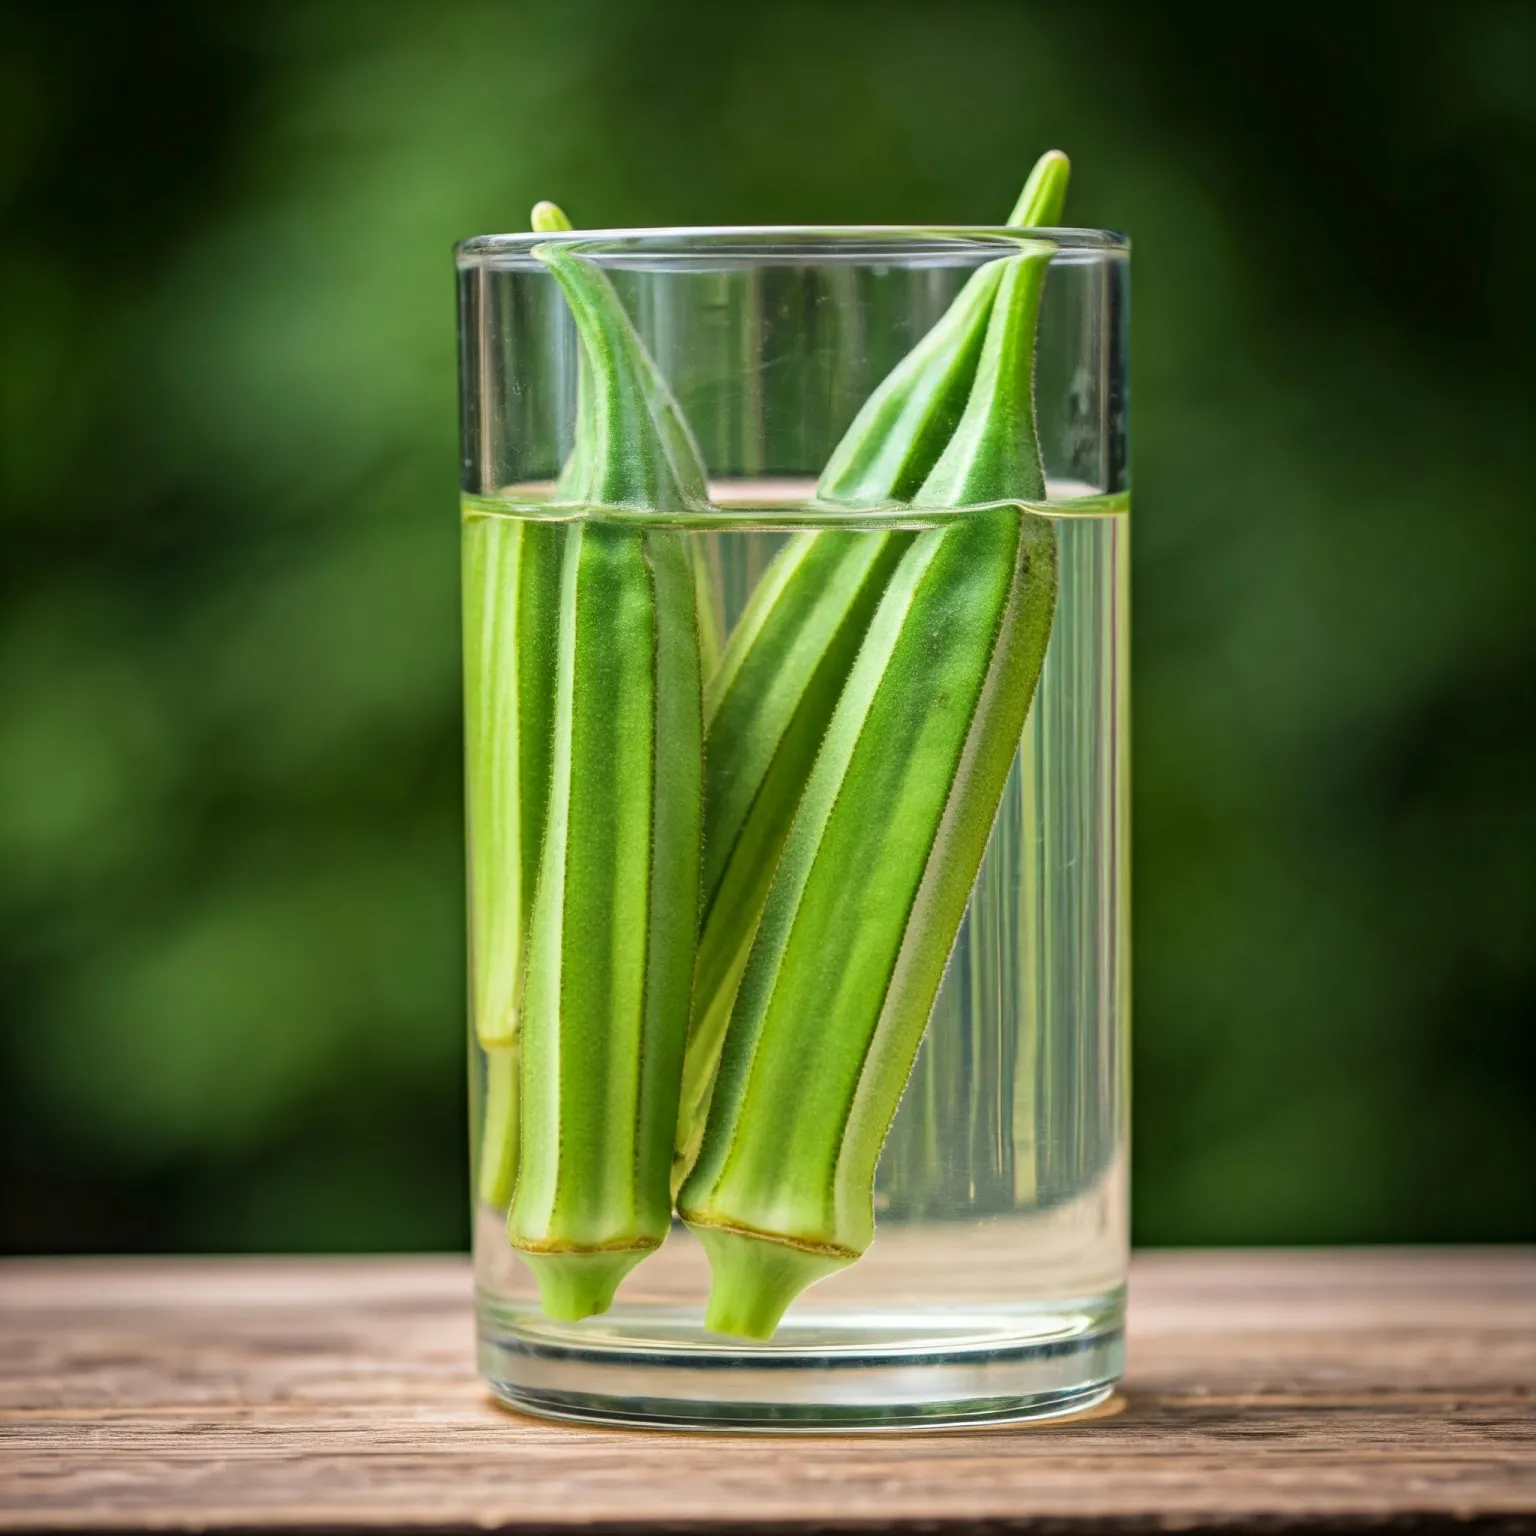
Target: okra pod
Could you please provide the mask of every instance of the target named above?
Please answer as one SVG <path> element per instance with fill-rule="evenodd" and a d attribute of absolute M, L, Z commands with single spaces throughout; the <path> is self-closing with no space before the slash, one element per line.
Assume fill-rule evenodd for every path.
<path fill-rule="evenodd" d="M 734 631 L 707 694 L 703 915 L 679 1119 L 674 1182 L 680 1186 L 697 1154 L 724 1033 L 770 881 L 810 768 L 885 582 L 914 536 L 907 532 L 822 530 L 792 537 L 765 574 Z M 834 451 L 817 487 L 817 502 L 850 506 L 887 506 L 908 500 L 920 488 L 954 433 L 971 391 L 1005 263 L 995 261 L 975 273 L 937 324 L 871 395 Z M 1070 169 L 1066 156 L 1052 150 L 1038 160 L 1008 220 L 1011 225 L 1046 225 L 1060 218 Z"/>
<path fill-rule="evenodd" d="M 536 1275 L 545 1314 L 570 1320 L 606 1309 L 620 1278 L 664 1238 L 670 1220 L 670 1169 L 697 916 L 701 757 L 700 683 L 691 568 L 679 534 L 584 520 L 568 529 L 563 567 L 551 804 L 530 942 L 524 1014 L 521 1162 L 509 1222 L 510 1238 Z"/>
<path fill-rule="evenodd" d="M 532 918 L 523 1006 L 521 1153 L 507 1233 L 538 1281 L 543 1311 L 569 1321 L 606 1309 L 622 1276 L 662 1241 L 670 1221 L 670 1170 L 697 924 L 702 773 L 702 710 L 695 572 L 683 534 L 609 511 L 678 512 L 703 504 L 704 471 L 686 424 L 605 275 L 564 246 L 548 245 L 535 251 L 559 282 L 578 325 L 584 380 L 576 443 L 556 494 L 579 508 L 565 531 L 560 583 L 549 805 Z"/>
<path fill-rule="evenodd" d="M 485 1086 L 476 1153 L 476 1181 L 479 1198 L 499 1210 L 507 1207 L 515 1178 L 518 1142 L 519 1028 L 526 939 L 548 798 L 550 739 L 561 532 L 557 524 L 475 514 L 463 527 L 463 592 L 466 779 L 471 1015 L 485 1062 Z M 552 203 L 534 208 L 531 223 L 535 232 L 570 227 Z"/>
<path fill-rule="evenodd" d="M 808 1284 L 859 1257 L 873 1236 L 872 1188 L 876 1162 L 912 1066 L 980 861 L 1043 660 L 1056 599 L 1056 545 L 1051 523 L 1014 502 L 1043 499 L 1044 479 L 1033 427 L 1032 366 L 1035 325 L 1050 247 L 1004 260 L 972 387 L 958 425 L 914 497 L 914 506 L 970 509 L 917 535 L 893 572 L 841 695 L 785 842 L 736 994 L 699 1157 L 679 1195 L 679 1211 L 705 1244 L 714 1277 L 705 1325 L 749 1337 L 769 1338 L 788 1303 Z"/>
<path fill-rule="evenodd" d="M 510 1198 L 516 1163 L 518 1047 L 526 940 L 548 799 L 561 531 L 557 525 L 475 514 L 465 523 L 463 545 L 467 845 L 469 849 L 471 1006 L 477 1040 L 486 1057 L 486 1086 L 479 1141 L 477 1181 L 480 1199 L 501 1210 Z"/>
<path fill-rule="evenodd" d="M 704 808 L 703 911 L 679 1112 L 674 1185 L 679 1185 L 696 1155 L 729 1012 L 782 844 L 837 700 L 886 581 L 909 536 L 829 531 L 793 539 L 760 580 L 705 694 L 706 764 Z"/>

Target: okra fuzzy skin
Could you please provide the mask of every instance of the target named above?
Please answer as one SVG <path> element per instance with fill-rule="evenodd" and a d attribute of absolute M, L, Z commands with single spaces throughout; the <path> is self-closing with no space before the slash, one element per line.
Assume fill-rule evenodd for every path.
<path fill-rule="evenodd" d="M 817 487 L 818 502 L 873 507 L 908 501 L 917 495 L 960 423 L 972 386 L 998 290 L 1008 268 L 1005 261 L 992 261 L 973 273 L 945 313 L 870 395 L 828 460 Z M 1061 215 L 1071 170 L 1066 155 L 1052 150 L 1037 161 L 1007 222 L 1011 226 L 1041 226 L 1053 224 Z"/>
<path fill-rule="evenodd" d="M 1046 493 L 1043 468 L 1034 425 L 1034 344 L 1042 293 L 1055 248 L 1034 241 L 1023 253 L 997 263 L 1001 273 L 995 304 L 969 398 L 957 429 L 912 502 L 915 508 L 963 508 L 1010 500 L 1042 501 Z"/>
<path fill-rule="evenodd" d="M 557 525 L 477 514 L 467 519 L 463 532 L 464 676 L 471 1011 L 478 1043 L 487 1054 L 486 1097 L 481 1123 L 477 1179 L 480 1197 L 497 1208 L 506 1207 L 515 1173 L 517 1053 L 525 948 L 549 789 L 549 763 L 561 531 Z"/>
<path fill-rule="evenodd" d="M 832 504 L 874 508 L 908 501 L 915 494 L 958 423 L 974 375 L 1001 274 L 999 262 L 993 262 L 974 273 L 951 306 L 867 400 L 830 459 L 818 483 L 816 500 Z"/>
<path fill-rule="evenodd" d="M 737 995 L 700 1156 L 679 1197 L 680 1213 L 708 1245 L 715 1276 L 706 1324 L 721 1331 L 768 1338 L 788 1303 L 806 1283 L 863 1253 L 873 1234 L 873 1171 L 922 1036 L 976 873 L 1043 658 L 1056 592 L 1055 535 L 1045 518 L 1005 505 L 920 534 L 891 579 L 840 702 L 791 830 Z"/>
<path fill-rule="evenodd" d="M 606 1310 L 623 1275 L 663 1240 L 670 1221 L 670 1173 L 697 927 L 702 795 L 702 714 L 697 572 L 684 535 L 627 514 L 680 512 L 705 505 L 707 477 L 691 432 L 604 272 L 567 245 L 552 241 L 534 251 L 559 283 L 575 322 L 581 352 L 575 444 L 557 483 L 554 501 L 577 504 L 563 535 L 551 728 L 550 793 L 529 937 L 522 1024 L 520 1150 L 507 1236 L 534 1272 L 546 1316 L 569 1321 Z M 534 222 L 553 229 L 564 220 L 546 209 Z"/>
<path fill-rule="evenodd" d="M 623 1275 L 664 1239 L 670 1220 L 670 1172 L 697 923 L 702 782 L 702 720 L 694 575 L 685 541 L 679 533 L 586 519 L 568 527 L 562 571 L 550 806 L 532 925 L 523 1013 L 521 1154 L 508 1237 L 535 1273 L 546 1315 L 569 1320 L 604 1310 Z"/>
<path fill-rule="evenodd" d="M 680 1184 L 697 1153 L 719 1053 L 735 992 L 785 836 L 839 696 L 889 575 L 912 536 L 906 533 L 831 530 L 790 541 L 758 583 L 706 691 L 703 910 L 679 1114 L 674 1184 Z"/>

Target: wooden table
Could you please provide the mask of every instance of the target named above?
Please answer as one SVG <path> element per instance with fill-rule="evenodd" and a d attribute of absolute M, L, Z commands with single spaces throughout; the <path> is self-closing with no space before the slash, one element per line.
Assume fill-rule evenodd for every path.
<path fill-rule="evenodd" d="M 491 1405 L 472 1371 L 469 1269 L 462 1259 L 16 1262 L 0 1266 L 0 1528 L 15 1530 L 692 1530 L 1134 1531 L 1242 1529 L 1536 1530 L 1536 1252 L 1448 1251 L 1151 1253 L 1137 1259 L 1132 1291 L 1129 1376 L 1111 1408 L 1077 1421 L 946 1434 L 778 1439 L 591 1430 L 526 1420 Z"/>

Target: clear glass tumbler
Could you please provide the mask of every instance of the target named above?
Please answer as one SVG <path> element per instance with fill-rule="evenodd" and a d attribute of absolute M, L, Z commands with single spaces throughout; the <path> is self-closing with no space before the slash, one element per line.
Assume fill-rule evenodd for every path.
<path fill-rule="evenodd" d="M 783 228 L 495 235 L 459 248 L 474 1232 L 480 1369 L 501 1400 L 540 1415 L 634 1424 L 785 1431 L 976 1424 L 1065 1414 L 1104 1399 L 1120 1373 L 1128 1235 L 1128 244 L 1117 235 L 1085 230 Z M 893 596 L 916 552 L 990 519 L 1029 529 L 1055 570 L 1036 682 L 1011 715 L 986 693 L 958 758 L 929 740 L 950 686 L 886 720 L 863 789 L 818 790 L 866 708 L 865 739 L 879 722 L 881 636 L 931 621 L 912 654 L 962 658 L 1021 624 L 1017 605 L 996 610 L 996 632 L 966 637 L 967 609 L 924 617 L 933 587 Z M 991 448 L 1042 464 L 1035 494 L 969 504 L 929 493 L 926 461 L 876 494 L 828 495 L 850 429 L 879 446 L 866 402 L 926 366 L 991 266 L 1020 258 L 1044 266 L 1033 345 L 1010 363 L 985 313 L 948 358 L 953 409 L 933 415 L 934 453 L 964 434 L 989 366 L 1021 369 L 1023 408 L 991 419 Z M 805 614 L 823 614 L 852 568 L 868 577 L 835 626 L 787 631 L 776 660 L 801 686 L 747 789 L 733 777 L 753 730 L 727 718 L 798 581 Z M 760 1255 L 822 1270 L 778 1319 L 706 1311 L 717 1232 L 734 1222 Z M 630 1240 L 603 1236 L 638 1202 L 650 1220 L 605 1311 L 603 1255 Z M 558 1272 L 550 1317 L 534 1270 L 556 1229 L 593 1250 Z M 954 820 L 931 832 L 910 797 L 938 774 Z M 987 771 L 975 721 L 995 705 L 1009 735 Z M 693 1189 L 739 1154 L 737 1206 Z M 602 652 L 621 633 L 651 635 L 651 652 Z M 689 611 L 668 653 L 666 602 Z M 936 991 L 902 969 L 928 955 Z M 801 858 L 820 872 L 784 895 Z M 965 884 L 944 908 L 943 874 Z M 881 1033 L 905 1006 L 906 1035 Z M 950 579 L 981 578 L 980 555 Z"/>

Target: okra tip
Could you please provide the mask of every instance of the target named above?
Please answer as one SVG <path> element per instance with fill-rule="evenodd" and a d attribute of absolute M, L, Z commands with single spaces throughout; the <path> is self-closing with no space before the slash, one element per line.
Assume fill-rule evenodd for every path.
<path fill-rule="evenodd" d="M 703 1324 L 710 1331 L 761 1341 L 771 1339 L 787 1307 L 806 1287 L 853 1262 L 857 1254 L 803 1247 L 753 1234 L 696 1223 L 693 1229 L 703 1244 L 711 1269 L 712 1282 Z"/>
<path fill-rule="evenodd" d="M 520 1254 L 534 1276 L 539 1289 L 541 1309 L 546 1317 L 554 1321 L 573 1322 L 605 1312 L 611 1305 L 618 1285 L 630 1271 L 653 1250 L 646 1247 L 611 1251 L 542 1253 L 524 1251 Z"/>
<path fill-rule="evenodd" d="M 1035 165 L 1008 220 L 1010 226 L 1033 227 L 1050 227 L 1056 225 L 1062 215 L 1070 177 L 1070 161 L 1064 152 L 1051 150 L 1042 155 Z"/>
<path fill-rule="evenodd" d="M 548 200 L 542 200 L 534 205 L 530 217 L 530 226 L 533 231 L 541 233 L 568 231 L 573 228 L 571 221 L 559 206 Z"/>

